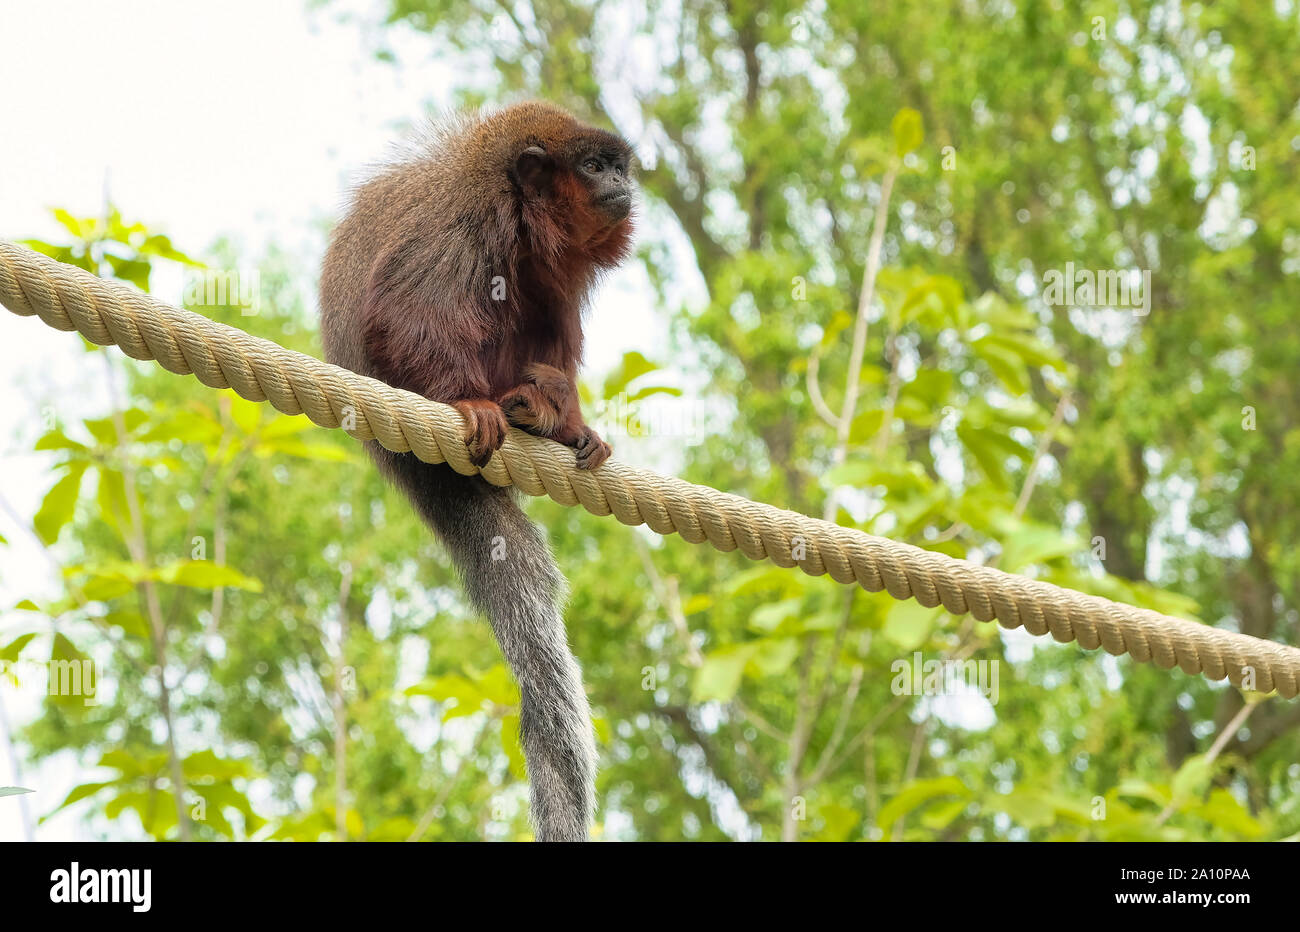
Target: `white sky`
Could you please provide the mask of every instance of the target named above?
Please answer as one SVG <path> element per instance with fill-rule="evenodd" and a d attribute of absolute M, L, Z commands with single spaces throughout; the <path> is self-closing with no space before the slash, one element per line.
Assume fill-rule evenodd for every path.
<path fill-rule="evenodd" d="M 320 221 L 336 216 L 348 180 L 383 155 L 403 124 L 449 102 L 450 64 L 431 58 L 429 40 L 388 30 L 400 67 L 374 61 L 363 22 L 375 22 L 375 2 L 348 0 L 341 5 L 359 15 L 341 24 L 335 4 L 325 11 L 309 11 L 297 0 L 226 0 L 218 5 L 151 0 L 112 3 L 0 0 L 0 183 L 0 237 L 65 239 L 47 211 L 56 205 L 85 216 L 101 211 L 106 185 L 126 218 L 170 235 L 179 248 L 200 254 L 220 235 L 231 235 L 253 255 L 271 241 L 302 257 L 305 282 L 313 287 L 321 253 Z M 88 371 L 78 339 L 6 313 L 0 315 L 0 493 L 28 524 L 49 484 L 49 458 L 27 452 L 44 429 L 42 413 L 49 405 L 64 419 L 105 410 L 103 372 Z M 595 303 L 589 326 L 589 369 L 600 371 L 630 348 L 662 358 L 666 327 L 648 303 L 649 288 L 639 268 L 612 276 Z M 31 536 L 0 510 L 0 530 L 11 544 L 0 548 L 0 645 L 32 620 L 2 610 L 20 599 L 54 592 L 49 560 Z M 39 791 L 31 796 L 0 799 L 0 841 L 22 839 L 21 805 L 39 818 L 53 810 L 73 785 L 97 778 L 69 755 L 23 773 L 21 784 Z M 17 688 L 0 683 L 0 699 L 13 726 L 32 718 L 44 683 Z M 42 840 L 86 838 L 80 806 L 36 829 Z M 178 301 L 181 277 L 162 275 L 154 292 L 167 301 Z M 0 786 L 17 783 L 1 735 Z"/>

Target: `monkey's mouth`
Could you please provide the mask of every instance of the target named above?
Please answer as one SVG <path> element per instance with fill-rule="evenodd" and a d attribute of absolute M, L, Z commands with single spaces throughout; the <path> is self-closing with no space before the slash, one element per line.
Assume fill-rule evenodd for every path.
<path fill-rule="evenodd" d="M 597 201 L 597 205 L 611 220 L 616 222 L 624 219 L 630 214 L 632 203 L 632 198 L 630 194 L 623 192 L 611 192 L 600 197 Z"/>

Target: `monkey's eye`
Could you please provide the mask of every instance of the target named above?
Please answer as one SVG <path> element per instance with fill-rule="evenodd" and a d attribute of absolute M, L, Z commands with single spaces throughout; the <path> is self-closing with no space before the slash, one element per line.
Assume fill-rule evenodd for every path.
<path fill-rule="evenodd" d="M 585 161 L 583 168 L 588 172 L 594 174 L 599 173 L 602 169 L 602 165 L 599 161 L 592 159 Z"/>

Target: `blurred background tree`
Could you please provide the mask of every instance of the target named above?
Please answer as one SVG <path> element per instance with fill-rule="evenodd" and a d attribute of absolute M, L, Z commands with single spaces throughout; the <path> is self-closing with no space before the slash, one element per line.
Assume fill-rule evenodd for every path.
<path fill-rule="evenodd" d="M 640 254 L 676 345 L 671 362 L 630 354 L 590 395 L 613 406 L 686 378 L 723 418 L 679 453 L 684 477 L 971 560 L 1294 644 L 1300 567 L 1291 553 L 1299 479 L 1300 210 L 1288 189 L 1300 166 L 1300 20 L 1287 5 L 1045 2 L 928 7 L 830 0 L 822 4 L 726 2 L 623 4 L 391 0 L 388 19 L 464 65 L 466 105 L 543 95 L 626 134 L 645 162 Z M 109 833 L 128 837 L 515 838 L 528 834 L 511 687 L 486 627 L 468 614 L 440 551 L 343 438 L 113 356 L 125 398 L 107 419 L 53 427 L 43 448 L 68 451 L 33 531 L 64 548 L 68 597 L 4 640 L 4 657 L 93 656 L 111 684 L 97 707 L 55 698 L 24 737 L 34 757 L 71 747 L 109 771 L 67 800 L 113 819 Z M 538 500 L 531 504 L 572 584 L 568 620 L 601 735 L 600 816 L 606 839 L 1236 839 L 1300 834 L 1300 706 L 1046 641 L 670 540 Z M 41 249 L 141 285 L 153 263 L 189 260 L 113 214 L 106 221 L 65 217 L 69 241 Z M 311 304 L 293 287 L 292 256 L 260 257 L 264 314 L 204 306 L 202 312 L 318 355 Z M 1046 301 L 1045 275 L 1074 269 L 1150 271 L 1149 312 Z M 894 673 L 917 652 L 926 660 L 998 661 L 997 703 L 966 687 L 938 697 L 900 694 Z M 206 257 L 222 268 L 250 264 L 221 243 Z M 391 57 L 383 31 L 369 34 L 381 59 Z"/>

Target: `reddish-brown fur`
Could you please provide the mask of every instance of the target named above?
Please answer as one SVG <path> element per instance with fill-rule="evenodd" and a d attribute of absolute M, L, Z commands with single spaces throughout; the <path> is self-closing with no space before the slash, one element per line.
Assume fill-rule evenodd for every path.
<path fill-rule="evenodd" d="M 581 318 L 584 302 L 599 273 L 616 265 L 630 251 L 631 216 L 614 221 L 593 204 L 592 193 L 574 169 L 588 151 L 604 152 L 626 164 L 632 156 L 626 144 L 614 135 L 582 125 L 566 112 L 549 104 L 528 103 L 460 124 L 434 141 L 413 159 L 389 169 L 362 187 L 335 241 L 366 240 L 366 253 L 362 257 L 327 259 L 326 270 L 342 266 L 338 281 L 323 280 L 322 296 L 346 305 L 351 282 L 362 281 L 360 335 L 340 333 L 326 318 L 326 351 L 343 364 L 392 384 L 456 406 L 467 419 L 465 437 L 473 461 L 481 467 L 504 440 L 507 423 L 576 447 L 580 466 L 595 468 L 609 455 L 609 447 L 583 422 L 575 382 L 583 344 Z M 521 152 L 533 145 L 543 150 L 556 166 L 540 191 L 520 182 L 516 169 Z M 344 226 L 355 222 L 367 237 L 350 236 Z"/>
<path fill-rule="evenodd" d="M 445 126 L 415 151 L 362 186 L 332 237 L 321 277 L 321 319 L 326 358 L 333 363 L 458 407 L 466 420 L 464 439 L 472 461 L 484 466 L 512 424 L 573 446 L 579 467 L 596 468 L 610 450 L 582 421 L 575 381 L 582 350 L 581 312 L 597 275 L 623 258 L 630 243 L 631 153 L 618 137 L 581 125 L 565 112 L 548 104 L 527 104 Z M 514 491 L 369 441 L 368 452 L 439 538 L 462 575 L 471 605 L 485 614 L 520 687 L 520 732 L 529 776 L 532 817 L 540 841 L 585 840 L 595 809 L 596 748 L 580 670 L 569 649 L 559 602 L 562 577 L 541 535 L 517 506 Z"/>

